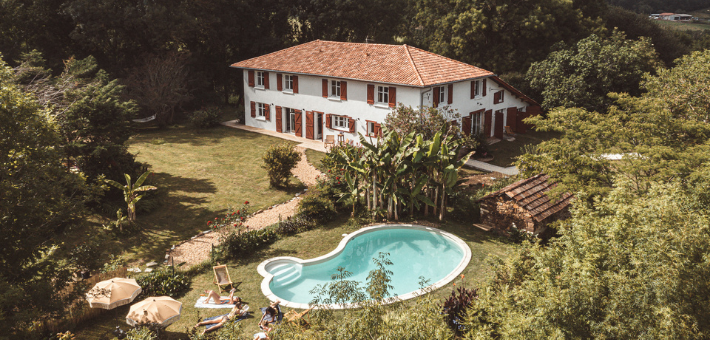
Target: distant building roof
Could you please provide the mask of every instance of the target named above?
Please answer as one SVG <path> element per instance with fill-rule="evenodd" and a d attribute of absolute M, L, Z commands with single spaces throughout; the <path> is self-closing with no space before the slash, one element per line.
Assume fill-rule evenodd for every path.
<path fill-rule="evenodd" d="M 490 71 L 448 58 L 408 45 L 396 45 L 340 42 L 316 40 L 236 63 L 230 66 L 237 68 L 253 69 L 339 78 L 423 87 L 495 75 Z"/>
<path fill-rule="evenodd" d="M 574 196 L 568 193 L 565 193 L 555 200 L 551 200 L 546 193 L 557 185 L 548 181 L 549 176 L 545 174 L 540 174 L 514 183 L 500 190 L 490 194 L 480 199 L 481 200 L 502 195 L 506 195 L 509 198 L 515 201 L 517 205 L 529 212 L 538 223 L 569 206 Z"/>
<path fill-rule="evenodd" d="M 660 16 L 669 16 L 674 15 L 674 13 L 661 13 Z"/>

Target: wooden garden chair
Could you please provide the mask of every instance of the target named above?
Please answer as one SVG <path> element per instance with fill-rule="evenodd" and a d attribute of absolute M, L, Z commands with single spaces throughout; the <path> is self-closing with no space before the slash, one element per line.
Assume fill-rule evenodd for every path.
<path fill-rule="evenodd" d="M 513 136 L 517 135 L 515 134 L 510 126 L 505 126 L 505 133 L 512 136 Z"/>
<path fill-rule="evenodd" d="M 307 320 L 303 318 L 313 307 L 312 307 L 298 314 L 295 310 L 291 310 L 284 315 L 284 318 L 288 321 L 286 322 L 293 323 L 300 327 L 308 328 L 310 326 Z"/>
<path fill-rule="evenodd" d="M 215 277 L 213 283 L 219 286 L 220 295 L 222 291 L 222 286 L 227 286 L 228 284 L 232 290 L 234 288 L 233 283 L 229 275 L 227 265 L 219 265 L 213 267 Z M 228 291 L 225 288 L 224 291 Z"/>
<path fill-rule="evenodd" d="M 335 142 L 334 135 L 326 135 L 325 138 L 325 142 L 324 140 L 325 147 L 328 147 L 329 144 L 331 147 L 334 146 Z"/>

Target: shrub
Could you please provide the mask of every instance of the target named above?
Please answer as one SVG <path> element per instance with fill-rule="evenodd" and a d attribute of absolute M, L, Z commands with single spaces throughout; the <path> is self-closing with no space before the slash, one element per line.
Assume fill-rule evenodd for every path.
<path fill-rule="evenodd" d="M 208 128 L 218 126 L 220 123 L 222 113 L 220 109 L 216 107 L 207 107 L 193 112 L 189 118 L 192 125 L 198 128 Z"/>
<path fill-rule="evenodd" d="M 235 210 L 230 207 L 225 215 L 221 217 L 215 217 L 214 220 L 208 220 L 206 225 L 210 228 L 215 231 L 231 227 L 237 228 L 241 228 L 243 225 L 243 221 L 248 217 L 250 209 L 250 205 L 249 201 L 245 201 L 243 205 L 239 209 Z"/>
<path fill-rule="evenodd" d="M 189 278 L 184 273 L 177 271 L 173 272 L 168 270 L 159 270 L 154 272 L 144 274 L 137 277 L 136 280 L 139 286 L 142 287 L 142 293 L 137 299 L 147 296 L 167 296 L 174 297 L 184 292 L 189 288 L 190 282 Z"/>
<path fill-rule="evenodd" d="M 337 211 L 333 200 L 335 195 L 326 191 L 322 191 L 317 188 L 307 193 L 299 203 L 297 211 L 299 215 L 317 222 L 327 222 L 337 215 Z"/>
<path fill-rule="evenodd" d="M 471 222 L 475 223 L 480 221 L 480 212 L 478 200 L 482 197 L 477 191 L 473 191 L 466 188 L 458 188 L 454 193 L 449 196 L 449 206 L 453 208 L 453 210 L 449 216 L 460 222 Z"/>
<path fill-rule="evenodd" d="M 476 289 L 468 289 L 464 287 L 459 287 L 452 290 L 451 296 L 444 300 L 443 307 L 442 305 L 444 315 L 445 313 L 447 322 L 450 328 L 460 335 L 463 330 L 463 327 L 461 323 L 463 322 L 467 307 L 478 297 Z"/>
<path fill-rule="evenodd" d="M 261 230 L 241 231 L 234 231 L 221 238 L 221 245 L 223 256 L 230 258 L 244 257 L 245 255 L 260 249 L 274 242 L 277 238 L 276 232 L 270 229 L 259 229 Z"/>
<path fill-rule="evenodd" d="M 292 235 L 300 232 L 305 231 L 312 229 L 316 227 L 316 224 L 310 217 L 297 215 L 288 218 L 284 221 L 280 221 L 278 226 L 276 232 L 281 235 Z"/>
<path fill-rule="evenodd" d="M 301 160 L 301 154 L 296 150 L 294 145 L 287 143 L 280 143 L 282 144 L 272 145 L 266 152 L 262 158 L 265 164 L 262 167 L 266 169 L 272 186 L 277 186 L 288 185 L 288 180 L 291 174 L 292 169 L 296 167 L 297 163 Z"/>
<path fill-rule="evenodd" d="M 155 332 L 148 327 L 138 327 L 130 330 L 126 333 L 126 340 L 154 340 L 159 339 Z"/>

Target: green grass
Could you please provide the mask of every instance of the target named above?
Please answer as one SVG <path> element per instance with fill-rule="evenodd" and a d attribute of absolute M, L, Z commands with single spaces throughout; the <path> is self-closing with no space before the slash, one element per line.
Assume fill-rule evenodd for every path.
<path fill-rule="evenodd" d="M 697 31 L 710 30 L 710 24 L 703 23 L 683 22 L 679 22 L 663 20 L 653 20 L 662 27 L 667 28 L 678 30 L 687 31 Z"/>
<path fill-rule="evenodd" d="M 321 161 L 325 157 L 326 153 L 321 152 L 310 149 L 306 149 L 305 152 L 306 155 L 309 163 L 320 171 L 322 172 L 326 172 L 328 170 L 322 166 Z"/>
<path fill-rule="evenodd" d="M 343 233 L 350 233 L 360 228 L 342 219 L 329 223 L 321 228 L 281 239 L 265 249 L 257 252 L 248 257 L 228 263 L 229 272 L 232 279 L 238 286 L 238 295 L 244 299 L 252 312 L 251 317 L 241 322 L 244 336 L 250 336 L 258 331 L 259 307 L 267 306 L 269 302 L 261 293 L 260 286 L 262 278 L 256 271 L 258 264 L 267 259 L 277 256 L 292 256 L 304 259 L 309 259 L 326 254 L 333 250 L 341 240 Z M 471 226 L 451 223 L 447 223 L 440 228 L 452 233 L 463 239 L 472 250 L 472 258 L 464 273 L 466 287 L 473 287 L 479 285 L 490 277 L 491 272 L 484 260 L 489 255 L 505 256 L 511 246 L 506 239 L 496 237 L 489 233 L 482 232 Z M 204 289 L 211 289 L 215 287 L 212 283 L 213 273 L 209 270 L 194 277 L 190 292 L 178 298 L 183 304 L 183 312 L 180 320 L 168 328 L 164 339 L 186 339 L 185 330 L 197 322 L 198 317 L 209 317 L 226 313 L 228 309 L 197 309 L 192 306 Z M 110 311 L 90 324 L 76 330 L 79 339 L 100 339 L 108 335 L 117 325 L 126 328 L 125 317 L 129 308 L 125 306 L 115 311 Z M 452 285 L 450 284 L 432 293 L 439 299 L 450 295 Z M 455 281 L 459 286 L 463 281 L 459 279 Z M 288 308 L 283 308 L 283 313 L 287 312 Z"/>
<path fill-rule="evenodd" d="M 512 166 L 515 161 L 515 157 L 519 156 L 523 154 L 523 147 L 526 145 L 535 145 L 547 140 L 549 140 L 560 136 L 560 133 L 550 132 L 540 132 L 529 130 L 524 134 L 517 134 L 514 141 L 510 142 L 503 140 L 495 144 L 487 146 L 490 152 L 495 158 L 489 162 L 491 164 L 504 167 Z"/>
<path fill-rule="evenodd" d="M 240 207 L 245 201 L 249 201 L 253 211 L 286 201 L 304 187 L 295 177 L 291 179 L 292 186 L 287 190 L 271 188 L 261 158 L 268 146 L 285 140 L 221 126 L 213 129 L 199 130 L 184 127 L 144 130 L 128 141 L 129 151 L 137 156 L 137 160 L 149 164 L 154 175 L 146 184 L 158 186 L 155 198 L 141 200 L 137 205 L 157 205 L 151 212 L 137 212 L 137 222 L 144 229 L 139 234 L 119 239 L 104 240 L 105 254 L 123 254 L 123 258 L 130 263 L 155 261 L 162 262 L 166 250 L 176 243 L 188 239 L 206 228 L 206 221 L 225 212 L 228 207 Z M 109 220 L 93 215 L 87 228 L 74 231 L 67 236 L 67 240 L 81 239 L 93 233 Z"/>

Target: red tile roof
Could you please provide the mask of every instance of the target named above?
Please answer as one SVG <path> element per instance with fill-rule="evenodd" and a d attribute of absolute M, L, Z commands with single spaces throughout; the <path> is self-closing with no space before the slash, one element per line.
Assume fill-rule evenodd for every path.
<path fill-rule="evenodd" d="M 505 195 L 509 198 L 515 200 L 517 205 L 528 211 L 537 222 L 540 222 L 551 215 L 560 211 L 569 206 L 574 196 L 568 193 L 564 194 L 552 201 L 547 194 L 557 184 L 548 181 L 549 175 L 541 174 L 514 183 L 500 190 L 483 197 L 478 201 L 497 196 Z"/>
<path fill-rule="evenodd" d="M 237 68 L 266 70 L 287 73 L 308 74 L 320 76 L 423 87 L 495 75 L 492 72 L 429 52 L 407 45 L 397 45 L 354 43 L 316 40 L 230 65 Z"/>

